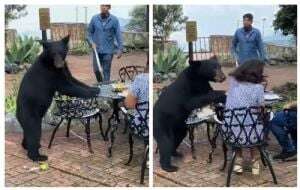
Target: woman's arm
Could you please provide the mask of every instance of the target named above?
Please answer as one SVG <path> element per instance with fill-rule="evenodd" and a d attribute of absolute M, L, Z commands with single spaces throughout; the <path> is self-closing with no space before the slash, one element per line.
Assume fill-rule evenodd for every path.
<path fill-rule="evenodd" d="M 137 103 L 137 97 L 135 96 L 130 92 L 129 92 L 124 101 L 125 107 L 130 109 L 134 109 Z"/>

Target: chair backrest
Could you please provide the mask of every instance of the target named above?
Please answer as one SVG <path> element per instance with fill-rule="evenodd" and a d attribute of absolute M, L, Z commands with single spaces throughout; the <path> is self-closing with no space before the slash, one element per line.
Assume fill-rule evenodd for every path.
<path fill-rule="evenodd" d="M 270 113 L 270 108 L 262 107 L 252 107 L 242 108 L 228 109 L 224 109 L 224 107 L 219 107 L 216 109 L 216 113 L 219 120 L 221 120 L 222 124 L 218 124 L 218 129 L 222 136 L 225 143 L 231 146 L 236 147 L 248 147 L 260 145 L 264 144 L 265 136 L 265 131 L 268 126 L 269 117 Z"/>
<path fill-rule="evenodd" d="M 54 115 L 61 117 L 68 118 L 80 118 L 82 117 L 92 110 L 97 109 L 98 107 L 98 102 L 96 98 L 92 98 L 86 99 L 75 97 L 66 96 L 66 95 L 57 94 L 54 98 L 55 103 L 56 105 L 56 109 L 54 113 Z"/>
<path fill-rule="evenodd" d="M 139 120 L 139 124 L 138 125 L 134 122 L 132 122 L 133 127 L 136 129 L 137 129 L 137 135 L 141 136 L 145 136 L 145 134 L 149 135 L 149 129 L 148 125 L 149 121 L 149 103 L 150 102 L 147 101 L 143 102 L 137 103 L 135 107 L 136 109 L 137 116 L 134 118 L 132 119 L 137 119 Z"/>
<path fill-rule="evenodd" d="M 133 81 L 136 75 L 137 75 L 144 72 L 145 71 L 145 67 L 139 66 L 124 66 L 126 67 L 122 67 L 119 71 L 119 75 L 120 79 L 122 82 L 129 81 Z"/>

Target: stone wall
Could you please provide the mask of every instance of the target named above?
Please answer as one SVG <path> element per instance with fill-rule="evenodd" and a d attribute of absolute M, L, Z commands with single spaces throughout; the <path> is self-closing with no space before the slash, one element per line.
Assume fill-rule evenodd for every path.
<path fill-rule="evenodd" d="M 270 64 L 297 64 L 297 48 L 295 47 L 285 46 L 281 45 L 277 45 L 269 43 L 266 43 L 265 47 L 266 49 L 267 54 L 270 61 Z"/>
<path fill-rule="evenodd" d="M 217 54 L 222 54 L 220 53 L 226 54 L 230 53 L 231 45 L 232 40 L 233 36 L 225 35 L 211 35 L 210 38 L 210 47 L 211 51 L 216 53 Z"/>
<path fill-rule="evenodd" d="M 80 45 L 86 40 L 86 24 L 82 23 L 51 23 L 51 39 L 56 40 L 58 40 L 62 38 L 70 33 L 71 34 L 70 43 L 69 41 L 70 49 L 71 49 Z M 147 49 L 148 47 L 148 33 L 144 32 L 122 32 L 124 45 L 125 48 L 133 49 L 137 48 L 138 49 Z"/>
<path fill-rule="evenodd" d="M 86 29 L 85 31 L 86 25 L 83 23 L 51 23 L 50 29 L 51 33 L 51 39 L 57 41 L 55 40 L 59 40 L 69 34 L 71 34 L 69 44 L 70 49 L 71 49 L 78 46 L 85 40 L 86 36 Z"/>
<path fill-rule="evenodd" d="M 210 53 L 217 56 L 222 64 L 225 65 L 230 65 L 235 64 L 235 62 L 231 54 L 231 49 L 230 51 L 233 36 L 225 35 L 211 35 L 209 38 L 209 45 Z M 297 62 L 297 48 L 292 46 L 286 46 L 275 44 L 269 43 L 265 43 L 265 50 L 270 61 L 270 64 L 296 64 Z"/>

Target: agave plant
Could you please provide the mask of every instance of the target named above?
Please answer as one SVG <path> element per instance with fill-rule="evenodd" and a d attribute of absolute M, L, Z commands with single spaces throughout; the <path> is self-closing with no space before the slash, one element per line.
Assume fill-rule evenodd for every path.
<path fill-rule="evenodd" d="M 179 48 L 175 47 L 171 47 L 165 52 L 159 50 L 157 54 L 156 61 L 154 65 L 154 71 L 157 73 L 163 74 L 174 73 L 178 74 L 179 73 L 186 67 L 187 55 Z"/>
<path fill-rule="evenodd" d="M 23 38 L 20 36 L 18 36 L 7 50 L 6 49 L 5 62 L 7 64 L 14 64 L 21 65 L 25 63 L 31 63 L 35 60 L 38 55 L 40 51 L 40 45 L 35 39 L 31 37 L 25 36 Z"/>

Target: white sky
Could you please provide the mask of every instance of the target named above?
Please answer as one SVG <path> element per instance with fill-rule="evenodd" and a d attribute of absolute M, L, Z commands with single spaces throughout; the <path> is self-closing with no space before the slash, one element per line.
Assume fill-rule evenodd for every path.
<path fill-rule="evenodd" d="M 50 8 L 50 16 L 51 22 L 76 22 L 76 7 L 78 7 L 78 22 L 85 22 L 85 10 L 83 5 L 76 6 L 74 5 L 44 5 L 46 6 L 40 5 L 28 5 L 26 9 L 28 13 L 28 15 L 19 19 L 12 21 L 9 26 L 11 28 L 17 29 L 18 32 L 22 34 L 36 35 L 40 35 L 39 26 L 39 14 L 38 12 L 39 8 Z M 122 18 L 129 19 L 129 13 L 134 6 L 122 5 L 119 6 L 113 5 L 110 12 L 116 16 Z M 86 6 L 88 11 L 87 12 L 87 19 L 89 23 L 89 21 L 93 15 L 99 13 L 99 5 L 94 6 L 90 5 Z"/>
<path fill-rule="evenodd" d="M 189 17 L 189 20 L 193 20 L 197 21 L 198 36 L 208 37 L 207 36 L 215 34 L 232 35 L 237 28 L 237 24 L 239 21 L 239 27 L 243 26 L 242 25 L 242 18 L 243 14 L 248 13 L 252 13 L 254 16 L 254 26 L 262 31 L 262 19 L 266 18 L 265 22 L 264 37 L 274 36 L 274 31 L 272 27 L 272 23 L 274 19 L 274 15 L 279 9 L 278 5 L 184 5 L 183 8 L 184 15 Z M 179 42 L 179 46 L 186 46 L 185 37 L 185 29 L 178 32 L 172 33 L 170 38 Z"/>

